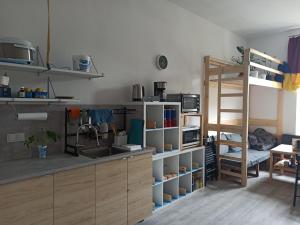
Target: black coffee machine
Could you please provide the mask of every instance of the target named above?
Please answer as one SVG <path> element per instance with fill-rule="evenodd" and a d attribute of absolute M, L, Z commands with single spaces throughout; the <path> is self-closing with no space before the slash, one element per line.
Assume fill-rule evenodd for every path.
<path fill-rule="evenodd" d="M 162 102 L 166 101 L 166 90 L 167 82 L 163 81 L 158 81 L 160 82 L 154 82 L 154 96 L 159 96 L 161 102 L 162 100 Z"/>

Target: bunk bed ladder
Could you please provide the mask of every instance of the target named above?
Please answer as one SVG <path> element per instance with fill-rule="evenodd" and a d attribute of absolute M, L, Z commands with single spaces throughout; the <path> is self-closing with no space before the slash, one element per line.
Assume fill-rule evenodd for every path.
<path fill-rule="evenodd" d="M 222 174 L 236 177 L 240 179 L 243 186 L 247 186 L 247 167 L 248 131 L 248 127 L 249 105 L 249 79 L 250 52 L 249 50 L 245 50 L 243 67 L 238 67 L 244 71 L 241 71 L 243 75 L 236 78 L 222 78 L 222 71 L 225 71 L 219 66 L 217 77 L 218 75 L 217 86 L 218 90 L 217 111 L 217 143 L 218 169 L 218 173 L 219 179 Z M 222 82 L 226 82 L 228 79 L 233 80 L 242 80 L 242 93 L 222 93 Z M 243 101 L 242 105 L 242 109 L 223 109 L 221 106 L 222 98 L 226 98 L 229 97 L 242 97 Z M 234 147 L 242 147 L 242 154 L 241 159 L 231 157 L 227 156 L 220 156 L 220 145 L 226 145 Z M 242 120 L 241 124 L 235 125 L 222 124 L 222 120 L 221 117 L 222 113 L 237 113 L 242 115 Z M 240 169 L 240 173 L 227 170 L 222 168 L 221 161 L 226 159 L 240 162 L 241 167 Z M 221 140 L 221 132 L 237 133 L 242 135 L 242 142 L 237 142 L 231 141 Z"/>

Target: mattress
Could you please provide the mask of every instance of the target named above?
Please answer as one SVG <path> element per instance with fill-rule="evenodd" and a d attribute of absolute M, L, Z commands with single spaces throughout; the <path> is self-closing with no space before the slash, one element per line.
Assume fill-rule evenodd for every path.
<path fill-rule="evenodd" d="M 260 151 L 253 149 L 248 149 L 248 162 L 247 166 L 248 168 L 260 163 L 270 158 L 270 151 Z M 231 153 L 227 152 L 222 154 L 221 155 L 233 157 L 237 158 L 241 158 L 241 152 L 235 152 Z M 231 165 L 240 167 L 240 162 L 229 160 L 222 160 L 223 163 Z"/>

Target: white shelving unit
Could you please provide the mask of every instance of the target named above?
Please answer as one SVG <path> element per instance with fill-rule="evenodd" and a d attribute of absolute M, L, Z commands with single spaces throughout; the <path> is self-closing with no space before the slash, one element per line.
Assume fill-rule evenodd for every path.
<path fill-rule="evenodd" d="M 129 104 L 129 108 L 135 108 L 137 113 L 134 116 L 130 115 L 127 120 L 134 118 L 142 119 L 145 121 L 144 130 L 144 139 L 143 143 L 144 147 L 150 146 L 156 148 L 156 153 L 153 157 L 153 174 L 154 182 L 152 186 L 153 190 L 153 202 L 155 206 L 154 210 L 156 210 L 171 204 L 171 203 L 188 195 L 195 191 L 204 187 L 204 155 L 205 147 L 198 147 L 187 149 L 182 152 L 180 148 L 181 130 L 180 124 L 181 112 L 180 114 L 181 107 L 180 103 L 166 102 L 134 102 Z M 172 109 L 176 111 L 176 122 L 175 126 L 169 127 L 165 127 L 164 118 L 164 109 Z M 147 129 L 146 123 L 149 119 L 156 122 L 156 129 Z M 172 201 L 164 201 L 164 194 L 172 195 Z M 164 149 L 164 144 L 172 144 L 173 148 L 171 151 Z M 188 170 L 184 173 L 180 173 L 180 167 L 185 166 Z M 186 194 L 181 194 L 179 190 L 182 189 L 186 190 Z M 173 176 L 166 176 L 171 174 Z"/>
<path fill-rule="evenodd" d="M 50 70 L 46 67 L 39 66 L 27 65 L 11 63 L 0 62 L 0 70 L 5 71 L 20 71 L 27 72 L 36 73 L 40 75 L 45 75 L 49 76 L 52 75 L 61 76 L 65 76 L 89 79 L 98 78 L 104 77 L 104 74 L 89 73 L 85 72 L 71 70 L 63 69 L 51 68 Z"/>

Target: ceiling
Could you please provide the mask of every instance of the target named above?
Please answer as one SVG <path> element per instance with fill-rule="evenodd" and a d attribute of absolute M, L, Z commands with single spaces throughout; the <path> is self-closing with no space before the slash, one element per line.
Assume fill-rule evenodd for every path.
<path fill-rule="evenodd" d="M 234 32 L 243 37 L 249 39 L 286 31 L 288 31 L 300 28 L 300 0 L 168 0 L 204 18 L 216 24 Z"/>

